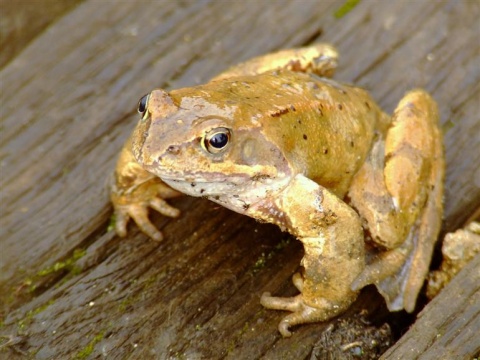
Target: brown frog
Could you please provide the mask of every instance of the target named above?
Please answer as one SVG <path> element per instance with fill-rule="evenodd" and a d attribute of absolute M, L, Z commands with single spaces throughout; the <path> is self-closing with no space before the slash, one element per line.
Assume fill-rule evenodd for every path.
<path fill-rule="evenodd" d="M 139 101 L 139 108 L 142 118 L 122 150 L 117 166 L 111 194 L 116 216 L 116 231 L 124 237 L 128 220 L 132 218 L 145 233 L 157 241 L 163 236 L 148 219 L 148 207 L 168 216 L 175 217 L 180 213 L 164 200 L 183 194 L 205 197 L 232 210 L 278 226 L 296 237 L 304 246 L 303 271 L 292 276 L 300 294 L 291 298 L 272 297 L 268 292 L 262 295 L 261 302 L 266 308 L 291 311 L 278 325 L 282 336 L 290 336 L 289 327 L 298 324 L 328 320 L 346 310 L 356 298 L 360 289 L 368 284 L 375 284 L 391 309 L 412 311 L 428 270 L 432 251 L 441 224 L 444 163 L 436 103 L 424 90 L 415 90 L 406 94 L 391 117 L 383 113 L 365 90 L 330 80 L 337 63 L 337 52 L 330 45 L 320 44 L 315 46 L 269 54 L 236 66 L 203 85 L 170 91 L 154 90 Z"/>

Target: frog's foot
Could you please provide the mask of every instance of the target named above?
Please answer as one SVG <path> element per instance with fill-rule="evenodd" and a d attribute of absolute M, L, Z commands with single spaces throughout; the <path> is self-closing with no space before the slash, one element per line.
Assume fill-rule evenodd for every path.
<path fill-rule="evenodd" d="M 148 209 L 151 208 L 168 217 L 179 217 L 180 211 L 167 203 L 164 199 L 172 198 L 182 195 L 179 192 L 169 187 L 159 179 L 155 178 L 148 179 L 152 176 L 141 169 L 147 176 L 146 181 L 139 177 L 132 182 L 129 177 L 124 177 L 130 181 L 117 179 L 112 177 L 110 198 L 114 208 L 115 224 L 115 231 L 120 237 L 125 237 L 127 233 L 127 227 L 128 221 L 132 218 L 139 227 L 141 231 L 156 241 L 160 241 L 164 238 L 161 233 L 150 221 L 148 217 Z M 137 168 L 136 172 L 141 172 Z"/>
<path fill-rule="evenodd" d="M 115 230 L 120 237 L 125 237 L 127 232 L 127 223 L 131 217 L 141 230 L 141 231 L 156 241 L 161 241 L 163 237 L 162 233 L 152 224 L 148 217 L 148 208 L 151 208 L 166 216 L 174 218 L 180 216 L 180 210 L 170 205 L 164 200 L 160 198 L 153 198 L 145 202 L 122 205 L 114 204 L 114 210 L 116 218 L 115 221 Z"/>
<path fill-rule="evenodd" d="M 261 74 L 273 70 L 280 70 L 284 69 L 296 72 L 314 73 L 323 77 L 332 77 L 337 67 L 338 61 L 338 52 L 331 44 L 319 43 L 311 46 L 283 50 L 254 58 L 239 64 L 216 76 L 211 80 L 215 81 L 238 76 L 249 76 Z"/>
<path fill-rule="evenodd" d="M 345 310 L 333 305 L 327 301 L 322 299 L 316 304 L 320 304 L 320 308 L 313 307 L 305 303 L 302 294 L 290 298 L 276 297 L 271 296 L 270 292 L 266 292 L 262 294 L 260 302 L 266 308 L 276 310 L 290 311 L 293 313 L 283 318 L 278 327 L 280 333 L 285 337 L 289 337 L 293 334 L 289 331 L 289 327 L 300 324 L 323 321 L 330 319 Z M 292 282 L 297 289 L 302 293 L 304 286 L 303 276 L 299 273 L 295 273 L 292 278 Z"/>
<path fill-rule="evenodd" d="M 411 313 L 414 309 L 416 296 L 413 300 L 407 300 L 405 294 L 408 289 L 406 289 L 405 270 L 408 265 L 412 260 L 412 251 L 404 246 L 403 247 L 382 252 L 374 256 L 369 262 L 365 268 L 353 282 L 351 286 L 352 290 L 357 291 L 370 284 L 374 284 L 382 295 L 386 301 L 387 306 L 390 311 L 398 311 L 404 309 Z"/>
<path fill-rule="evenodd" d="M 366 267 L 354 281 L 351 286 L 352 290 L 357 291 L 370 284 L 378 284 L 387 278 L 392 276 L 399 272 L 404 265 L 410 253 L 411 249 L 408 247 L 409 243 L 407 241 L 404 245 L 398 248 L 381 252 L 373 257 Z"/>
<path fill-rule="evenodd" d="M 327 320 L 339 314 L 345 310 L 341 307 L 337 307 L 322 298 L 316 303 L 323 305 L 319 308 L 310 306 L 305 303 L 302 294 L 290 298 L 272 297 L 270 293 L 266 292 L 262 294 L 260 301 L 265 308 L 276 310 L 292 311 L 292 313 L 284 317 L 278 325 L 278 329 L 283 337 L 289 337 L 293 334 L 288 330 L 292 326 L 308 323 L 323 321 Z"/>

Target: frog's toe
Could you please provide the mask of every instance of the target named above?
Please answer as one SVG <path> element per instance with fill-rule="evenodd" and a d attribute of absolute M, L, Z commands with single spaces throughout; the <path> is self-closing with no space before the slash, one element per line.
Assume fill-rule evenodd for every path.
<path fill-rule="evenodd" d="M 170 217 L 178 217 L 180 214 L 180 210 L 170 205 L 164 200 L 160 198 L 154 198 L 150 200 L 150 207 L 151 207 L 163 215 Z"/>
<path fill-rule="evenodd" d="M 115 232 L 121 237 L 125 237 L 127 233 L 127 225 L 129 218 L 128 214 L 120 210 L 116 209 L 115 214 Z"/>
<path fill-rule="evenodd" d="M 337 315 L 344 310 L 337 306 L 332 306 L 327 302 L 319 302 L 322 306 L 318 308 L 310 306 L 305 303 L 301 294 L 290 298 L 273 297 L 268 293 L 264 293 L 261 298 L 261 304 L 265 307 L 270 309 L 291 311 L 292 313 L 284 317 L 279 324 L 278 327 L 279 332 L 285 337 L 290 337 L 291 335 L 289 328 L 296 325 L 327 320 Z"/>
<path fill-rule="evenodd" d="M 127 233 L 127 225 L 130 218 L 132 218 L 143 233 L 144 233 L 156 241 L 161 241 L 163 237 L 162 233 L 152 224 L 148 217 L 148 208 L 151 208 L 168 217 L 178 217 L 181 211 L 171 206 L 163 199 L 154 197 L 146 201 L 140 201 L 130 202 L 129 204 L 115 205 L 115 230 L 118 235 L 122 237 L 125 237 Z"/>
<path fill-rule="evenodd" d="M 148 217 L 148 211 L 146 207 L 138 205 L 130 206 L 129 214 L 138 226 L 141 231 L 156 241 L 160 241 L 163 240 L 163 236 L 161 232 L 151 223 Z"/>
<path fill-rule="evenodd" d="M 265 307 L 270 309 L 279 310 L 283 310 L 287 311 L 296 312 L 299 308 L 300 303 L 298 298 L 302 295 L 297 296 L 288 298 L 271 296 L 270 292 L 266 292 L 261 295 L 260 303 Z"/>
<path fill-rule="evenodd" d="M 279 332 L 281 333 L 283 337 L 290 337 L 292 334 L 289 328 L 293 326 L 308 323 L 324 320 L 323 312 L 319 315 L 320 310 L 311 307 L 304 304 L 302 304 L 298 311 L 288 315 L 283 318 L 279 324 L 278 327 Z"/>
<path fill-rule="evenodd" d="M 292 277 L 292 281 L 295 287 L 301 292 L 303 291 L 303 287 L 304 283 L 303 276 L 300 274 L 302 273 L 296 272 Z"/>

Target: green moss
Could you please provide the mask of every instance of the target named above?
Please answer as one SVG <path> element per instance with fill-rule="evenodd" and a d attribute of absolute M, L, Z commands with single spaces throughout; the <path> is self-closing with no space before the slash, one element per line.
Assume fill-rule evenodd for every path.
<path fill-rule="evenodd" d="M 291 239 L 290 237 L 287 237 L 283 239 L 275 246 L 275 251 L 277 252 L 285 248 L 289 244 Z"/>
<path fill-rule="evenodd" d="M 104 337 L 105 331 L 101 331 L 101 332 L 94 336 L 92 340 L 82 349 L 74 356 L 74 359 L 79 360 L 88 358 L 93 352 L 94 349 L 96 344 L 101 341 Z"/>
<path fill-rule="evenodd" d="M 48 308 L 48 307 L 54 303 L 54 299 L 52 299 L 48 301 L 48 302 L 41 306 L 31 311 L 31 315 L 32 317 L 42 312 Z"/>
<path fill-rule="evenodd" d="M 334 12 L 334 17 L 338 19 L 342 18 L 343 17 L 351 11 L 360 1 L 361 0 L 346 0 L 344 4 Z"/>
<path fill-rule="evenodd" d="M 161 277 L 164 276 L 164 273 L 160 273 L 152 276 L 141 282 L 139 285 L 141 288 L 133 294 L 128 294 L 118 305 L 118 311 L 122 313 L 126 311 L 128 307 L 136 303 L 142 298 L 144 298 L 147 291 L 156 285 Z M 140 281 L 138 279 L 132 279 L 128 281 L 133 285 Z"/>
<path fill-rule="evenodd" d="M 52 298 L 51 300 L 37 308 L 31 310 L 27 312 L 25 316 L 17 322 L 17 325 L 20 332 L 22 332 L 29 325 L 30 325 L 34 317 L 45 310 L 51 305 L 55 302 Z"/>
<path fill-rule="evenodd" d="M 451 129 L 455 126 L 455 123 L 451 120 L 449 120 L 443 124 L 442 127 L 442 132 L 445 134 Z"/>
<path fill-rule="evenodd" d="M 118 307 L 118 311 L 122 313 L 134 302 L 134 300 L 128 297 L 126 297 L 119 303 Z"/>
<path fill-rule="evenodd" d="M 75 268 L 75 263 L 87 253 L 84 249 L 75 249 L 71 257 L 64 261 L 58 262 L 44 269 L 40 270 L 36 275 L 40 277 L 46 276 L 59 271 L 66 270 L 70 272 L 74 272 L 78 274 L 81 270 L 79 268 Z"/>
<path fill-rule="evenodd" d="M 112 214 L 109 220 L 109 222 L 107 228 L 107 232 L 113 231 L 115 229 L 116 223 L 116 218 L 115 214 Z"/>
<path fill-rule="evenodd" d="M 188 359 L 184 353 L 176 352 L 175 351 L 173 359 L 178 360 L 184 360 Z"/>
<path fill-rule="evenodd" d="M 265 267 L 266 262 L 266 258 L 265 253 L 262 252 L 260 256 L 257 260 L 253 266 L 252 271 L 254 273 L 256 273 Z"/>
<path fill-rule="evenodd" d="M 277 253 L 286 247 L 290 242 L 290 237 L 289 237 L 282 239 L 273 249 L 273 250 L 266 254 L 262 252 L 260 256 L 255 263 L 250 271 L 254 273 L 256 273 L 265 267 L 268 261 L 274 257 L 276 253 Z"/>

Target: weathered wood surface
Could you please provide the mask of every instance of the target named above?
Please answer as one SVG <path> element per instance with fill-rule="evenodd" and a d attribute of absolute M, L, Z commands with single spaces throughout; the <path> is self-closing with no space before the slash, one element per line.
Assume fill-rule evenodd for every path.
<path fill-rule="evenodd" d="M 121 146 L 136 122 L 135 107 L 138 97 L 156 87 L 173 88 L 203 82 L 226 67 L 246 58 L 273 50 L 318 41 L 332 42 L 340 49 L 341 59 L 337 79 L 366 86 L 384 109 L 391 112 L 404 92 L 413 87 L 425 87 L 439 102 L 442 123 L 446 125 L 445 144 L 447 161 L 445 230 L 455 229 L 480 206 L 480 70 L 479 24 L 480 6 L 477 1 L 396 2 L 364 1 L 341 20 L 332 16 L 342 1 L 307 2 L 283 1 L 274 2 L 144 1 L 116 2 L 87 0 L 43 32 L 0 73 L 1 132 L 0 307 L 4 320 L 0 335 L 24 336 L 18 347 L 36 358 L 69 358 L 90 354 L 90 358 L 204 358 L 308 358 L 326 324 L 315 324 L 297 328 L 292 339 L 281 339 L 275 328 L 283 313 L 263 310 L 259 304 L 259 296 L 265 290 L 284 295 L 296 293 L 289 281 L 302 256 L 300 245 L 271 226 L 259 224 L 202 200 L 186 198 L 171 202 L 185 212 L 178 221 L 152 216 L 167 238 L 160 244 L 150 241 L 132 225 L 128 239 L 118 239 L 107 227 L 111 210 L 104 184 Z M 365 307 L 372 311 L 378 308 L 379 298 L 367 291 L 348 314 Z M 22 356 L 7 348 L 0 356 Z M 84 257 L 73 256 L 74 249 L 82 249 Z"/>
<path fill-rule="evenodd" d="M 424 360 L 431 359 L 471 359 L 475 356 L 480 357 L 480 254 L 466 266 L 442 291 L 439 296 L 435 298 L 423 309 L 414 325 L 408 331 L 382 358 L 386 360 L 420 359 Z"/>
<path fill-rule="evenodd" d="M 33 39 L 51 23 L 64 13 L 82 0 L 42 0 L 35 3 L 30 0 L 17 0 L 13 1 L 7 0 L 0 0 L 0 69 L 4 66 L 17 54 Z"/>

